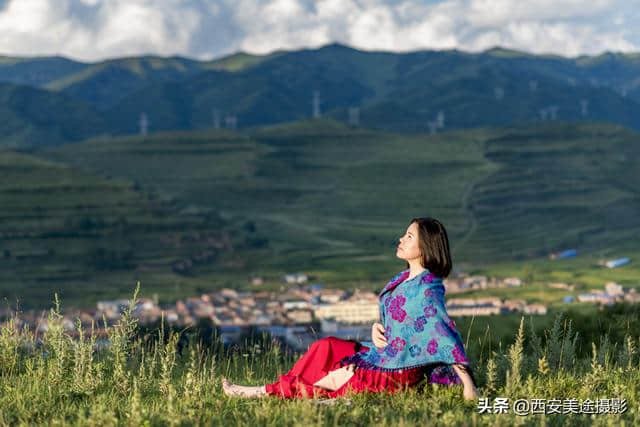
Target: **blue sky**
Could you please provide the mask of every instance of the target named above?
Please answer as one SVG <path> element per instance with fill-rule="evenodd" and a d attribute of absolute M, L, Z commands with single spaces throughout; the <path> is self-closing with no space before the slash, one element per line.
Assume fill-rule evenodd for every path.
<path fill-rule="evenodd" d="M 383 50 L 401 52 L 426 49 L 458 49 L 477 52 L 497 45 L 537 53 L 552 53 L 567 56 L 607 52 L 640 52 L 640 0 L 441 0 L 437 1 L 413 0 L 0 0 L 0 54 L 13 56 L 60 55 L 83 61 L 96 61 L 107 58 L 146 54 L 179 55 L 200 59 L 216 58 L 238 51 L 262 54 L 281 49 L 315 48 L 332 42 L 340 42 L 363 50 Z"/>

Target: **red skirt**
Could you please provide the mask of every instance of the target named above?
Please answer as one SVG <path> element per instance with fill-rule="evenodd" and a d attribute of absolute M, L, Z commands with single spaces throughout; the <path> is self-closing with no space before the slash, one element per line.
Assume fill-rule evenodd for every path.
<path fill-rule="evenodd" d="M 427 376 L 428 383 L 453 384 L 462 383 L 452 369 L 448 371 L 434 371 L 434 367 L 420 367 L 389 372 L 357 368 L 354 375 L 340 388 L 335 391 L 331 391 L 312 385 L 317 381 L 327 375 L 328 372 L 341 367 L 340 361 L 346 357 L 367 348 L 356 341 L 345 340 L 334 337 L 326 337 L 312 343 L 306 353 L 296 362 L 288 373 L 280 376 L 276 382 L 266 385 L 266 392 L 271 395 L 275 395 L 284 398 L 313 397 L 336 397 L 344 395 L 349 391 L 356 392 L 395 392 L 416 385 Z"/>

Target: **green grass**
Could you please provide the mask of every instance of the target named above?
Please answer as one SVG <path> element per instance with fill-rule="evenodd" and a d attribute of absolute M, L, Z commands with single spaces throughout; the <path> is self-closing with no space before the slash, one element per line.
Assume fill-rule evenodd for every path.
<path fill-rule="evenodd" d="M 511 409 L 507 415 L 479 414 L 475 402 L 464 402 L 460 386 L 446 387 L 422 383 L 415 388 L 393 394 L 360 393 L 336 399 L 333 405 L 320 405 L 315 399 L 283 400 L 276 397 L 258 399 L 230 398 L 223 395 L 220 385 L 222 376 L 244 385 L 258 385 L 272 382 L 289 369 L 298 355 L 286 355 L 277 344 L 267 340 L 248 341 L 236 349 L 224 349 L 217 339 L 208 347 L 190 339 L 180 354 L 177 347 L 179 335 L 168 330 L 138 336 L 135 319 L 127 315 L 107 331 L 112 344 L 108 349 L 93 351 L 94 337 L 75 342 L 63 331 L 57 308 L 49 315 L 49 329 L 42 337 L 42 347 L 34 347 L 34 332 L 16 328 L 14 323 L 5 324 L 0 331 L 0 425 L 214 425 L 423 425 L 427 422 L 431 425 L 636 425 L 640 420 L 637 405 L 640 388 L 640 367 L 638 355 L 638 336 L 624 330 L 611 340 L 603 335 L 592 344 L 574 333 L 584 331 L 584 325 L 569 326 L 562 316 L 556 316 L 552 323 L 530 327 L 531 319 L 523 319 L 500 332 L 487 327 L 485 333 L 472 332 L 466 348 L 478 380 L 480 397 L 505 397 L 511 399 L 590 399 L 613 398 L 626 399 L 628 408 L 623 414 L 577 415 L 542 415 L 516 416 Z M 510 339 L 490 348 L 487 344 L 500 333 L 509 333 Z M 621 317 L 637 327 L 638 315 L 628 312 Z M 587 348 L 586 357 L 577 353 L 576 342 Z M 464 337 L 466 326 L 460 326 Z M 164 336 L 166 340 L 153 339 Z"/>

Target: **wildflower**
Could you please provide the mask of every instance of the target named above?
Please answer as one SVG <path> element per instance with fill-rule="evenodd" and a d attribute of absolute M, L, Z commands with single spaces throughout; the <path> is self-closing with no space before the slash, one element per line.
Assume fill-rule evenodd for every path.
<path fill-rule="evenodd" d="M 546 357 L 546 355 L 542 355 L 544 356 L 538 360 L 538 370 L 542 375 L 546 375 L 550 372 L 549 367 Z"/>
<path fill-rule="evenodd" d="M 489 393 L 492 393 L 496 391 L 497 381 L 497 372 L 498 368 L 495 359 L 495 352 L 492 352 L 492 354 L 488 361 L 487 365 L 486 380 L 486 388 Z"/>

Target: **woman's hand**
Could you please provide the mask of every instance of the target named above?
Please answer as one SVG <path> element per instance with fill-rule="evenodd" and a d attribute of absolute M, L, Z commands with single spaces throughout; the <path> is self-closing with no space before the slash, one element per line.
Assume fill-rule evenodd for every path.
<path fill-rule="evenodd" d="M 387 345 L 387 340 L 384 334 L 385 330 L 384 326 L 380 323 L 375 322 L 372 326 L 372 341 L 375 346 L 379 348 L 386 347 Z"/>
<path fill-rule="evenodd" d="M 463 396 L 465 400 L 469 400 L 478 399 L 478 392 L 473 380 L 467 371 L 467 368 L 461 365 L 453 364 L 452 366 L 453 368 L 460 378 L 463 384 Z"/>

